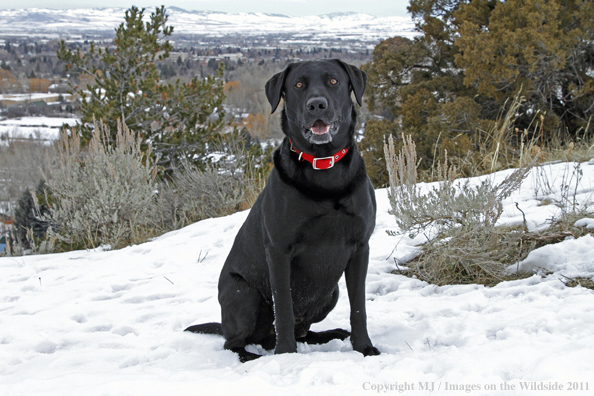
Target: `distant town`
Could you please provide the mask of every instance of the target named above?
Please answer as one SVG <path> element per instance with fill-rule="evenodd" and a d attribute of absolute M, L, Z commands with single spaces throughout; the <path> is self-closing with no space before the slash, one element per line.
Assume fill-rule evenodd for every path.
<path fill-rule="evenodd" d="M 216 37 L 192 35 L 174 35 L 170 41 L 175 46 L 168 59 L 158 62 L 160 77 L 164 80 L 175 78 L 188 79 L 213 73 L 221 62 L 225 63 L 225 69 L 228 73 L 246 64 L 265 65 L 276 64 L 280 66 L 288 62 L 312 59 L 339 58 L 354 64 L 369 62 L 373 44 L 352 40 L 330 39 L 321 46 L 313 44 L 307 40 L 299 41 L 289 40 L 291 34 L 266 34 L 268 35 L 246 37 L 238 35 Z M 75 111 L 74 103 L 76 99 L 68 95 L 69 83 L 85 84 L 84 77 L 67 74 L 64 70 L 64 65 L 57 57 L 56 52 L 60 39 L 49 39 L 33 35 L 23 36 L 3 36 L 0 31 L 0 115 L 11 118 L 28 115 L 69 116 Z M 97 47 L 109 47 L 113 39 L 113 34 L 98 34 L 67 34 L 62 38 L 70 48 L 86 52 L 93 41 Z"/>

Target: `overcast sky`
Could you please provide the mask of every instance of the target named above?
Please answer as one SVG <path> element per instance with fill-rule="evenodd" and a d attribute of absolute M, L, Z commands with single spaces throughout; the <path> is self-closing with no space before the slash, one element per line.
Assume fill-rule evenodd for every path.
<path fill-rule="evenodd" d="M 133 4 L 139 7 L 152 8 L 163 4 L 167 7 L 174 6 L 189 10 L 202 10 L 232 12 L 252 12 L 275 13 L 295 16 L 316 15 L 337 12 L 347 12 L 351 11 L 379 16 L 392 16 L 396 15 L 407 16 L 406 8 L 409 0 L 176 0 L 160 1 L 144 0 L 143 2 L 123 0 L 0 0 L 0 9 L 8 9 L 51 8 L 55 9 L 115 7 L 128 8 Z"/>

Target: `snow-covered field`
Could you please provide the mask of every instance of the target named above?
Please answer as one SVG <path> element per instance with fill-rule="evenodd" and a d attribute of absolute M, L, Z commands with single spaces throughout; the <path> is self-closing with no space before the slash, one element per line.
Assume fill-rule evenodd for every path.
<path fill-rule="evenodd" d="M 68 253 L 0 259 L 0 395 L 206 395 L 231 394 L 260 395 L 361 395 L 382 393 L 456 395 L 590 395 L 594 389 L 594 292 L 590 289 L 565 287 L 563 276 L 594 276 L 594 237 L 587 236 L 536 249 L 521 265 L 546 267 L 555 273 L 501 284 L 491 288 L 475 285 L 437 287 L 421 281 L 390 273 L 395 267 L 392 257 L 411 258 L 421 238 L 391 237 L 384 231 L 396 229 L 390 214 L 386 190 L 378 190 L 377 226 L 371 240 L 371 253 L 367 284 L 368 325 L 371 338 L 383 354 L 369 358 L 353 351 L 349 340 L 314 346 L 299 344 L 299 353 L 275 356 L 268 353 L 260 359 L 242 365 L 234 354 L 223 349 L 223 337 L 183 333 L 187 325 L 220 320 L 217 292 L 218 275 L 235 235 L 248 212 L 202 221 L 143 244 L 114 251 L 77 251 Z M 525 212 L 530 229 L 543 228 L 551 216 L 560 213 L 555 205 L 540 206 L 535 196 L 535 171 L 505 203 L 504 223 L 521 224 L 522 216 L 515 203 Z M 350 328 L 345 284 L 341 281 L 341 297 L 334 311 L 313 329 Z M 573 164 L 556 164 L 545 168 L 549 183 L 555 190 L 550 197 L 560 197 L 559 187 L 572 175 Z M 582 164 L 583 178 L 577 193 L 580 204 L 594 199 L 594 161 Z M 500 180 L 511 171 L 505 171 L 493 175 Z M 581 222 L 594 225 L 592 219 Z M 394 255 L 389 257 L 399 239 Z"/>
<path fill-rule="evenodd" d="M 72 126 L 76 125 L 78 118 L 46 117 L 22 117 L 17 119 L 8 119 L 0 120 L 0 136 L 4 135 L 11 138 L 35 138 L 45 140 L 58 140 L 60 129 L 64 123 Z"/>
<path fill-rule="evenodd" d="M 168 7 L 167 12 L 171 26 L 175 26 L 175 33 L 206 35 L 215 37 L 229 35 L 296 34 L 295 38 L 315 36 L 319 39 L 339 37 L 344 40 L 378 40 L 398 35 L 412 38 L 419 34 L 414 31 L 414 23 L 409 17 L 393 16 L 384 16 L 378 17 L 364 14 L 350 13 L 341 13 L 295 17 L 285 15 L 256 13 L 231 13 L 200 11 L 188 11 L 174 7 Z M 62 10 L 34 8 L 26 9 L 0 10 L 0 23 L 5 34 L 36 34 L 43 33 L 58 36 L 69 33 L 77 33 L 110 32 L 122 22 L 125 8 L 102 8 L 70 9 Z M 148 7 L 146 13 L 147 17 L 153 10 Z"/>

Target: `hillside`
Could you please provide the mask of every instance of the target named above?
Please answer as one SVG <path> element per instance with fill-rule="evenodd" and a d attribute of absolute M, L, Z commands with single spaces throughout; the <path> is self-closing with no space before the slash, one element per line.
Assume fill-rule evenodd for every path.
<path fill-rule="evenodd" d="M 338 395 L 382 393 L 428 394 L 431 388 L 438 394 L 539 395 L 564 393 L 538 391 L 545 386 L 577 389 L 566 394 L 585 395 L 594 388 L 592 380 L 594 344 L 594 291 L 579 287 L 565 287 L 566 277 L 594 277 L 594 238 L 590 235 L 537 249 L 520 266 L 539 269 L 540 274 L 488 288 L 476 285 L 436 286 L 389 272 L 396 268 L 393 257 L 405 262 L 415 255 L 425 237 L 388 236 L 385 230 L 395 230 L 394 219 L 388 214 L 387 190 L 377 190 L 378 206 L 377 226 L 370 243 L 371 253 L 367 284 L 367 305 L 370 336 L 383 355 L 365 358 L 353 350 L 349 340 L 314 346 L 299 344 L 299 353 L 276 356 L 252 346 L 251 350 L 268 356 L 241 365 L 234 354 L 224 350 L 222 337 L 183 333 L 187 325 L 221 320 L 216 294 L 218 275 L 236 234 L 248 212 L 202 221 L 144 244 L 115 251 L 76 251 L 61 254 L 0 258 L 0 395 L 160 395 L 231 394 Z M 544 203 L 561 198 L 560 184 L 570 175 L 574 164 L 554 164 L 533 172 L 518 191 L 504 202 L 505 212 L 501 224 L 522 224 L 522 216 L 515 203 L 525 212 L 529 229 L 545 229 L 551 216 L 560 214 L 558 206 Z M 343 279 L 340 283 L 341 296 L 335 310 L 312 330 L 349 327 L 349 306 Z M 592 202 L 594 191 L 594 162 L 581 164 L 583 179 L 576 196 L 579 203 Z M 554 190 L 547 197 L 534 191 L 544 174 Z M 510 170 L 489 176 L 501 181 Z M 592 219 L 583 221 L 584 225 L 594 224 Z"/>

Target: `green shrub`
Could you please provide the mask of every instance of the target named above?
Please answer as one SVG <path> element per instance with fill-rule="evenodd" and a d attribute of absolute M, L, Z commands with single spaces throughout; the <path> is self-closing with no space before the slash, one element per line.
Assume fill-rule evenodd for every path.
<path fill-rule="evenodd" d="M 223 136 L 216 145 L 217 149 L 213 151 L 218 158 L 215 162 L 201 169 L 186 161 L 179 169 L 175 170 L 171 179 L 160 184 L 159 191 L 156 201 L 156 224 L 161 230 L 166 231 L 180 228 L 188 224 L 207 218 L 224 216 L 251 207 L 257 196 L 264 186 L 264 180 L 269 171 L 264 158 L 270 154 L 269 150 L 263 152 L 258 145 L 250 145 L 240 133 L 234 133 Z"/>
<path fill-rule="evenodd" d="M 156 208 L 157 208 L 158 223 L 163 230 L 177 229 L 202 219 L 227 215 L 235 212 L 244 198 L 241 178 L 235 178 L 229 175 L 221 174 L 216 167 L 208 166 L 205 170 L 201 170 L 185 162 L 174 174 L 171 182 L 164 182 L 160 185 Z"/>
<path fill-rule="evenodd" d="M 27 188 L 23 193 L 17 204 L 14 218 L 15 218 L 13 235 L 16 243 L 21 245 L 21 249 L 32 249 L 35 244 L 35 240 L 42 241 L 46 236 L 47 230 L 50 226 L 50 222 L 41 218 L 51 214 L 47 205 L 39 203 L 39 198 L 46 195 L 46 187 L 44 181 L 41 179 L 34 193 Z"/>

